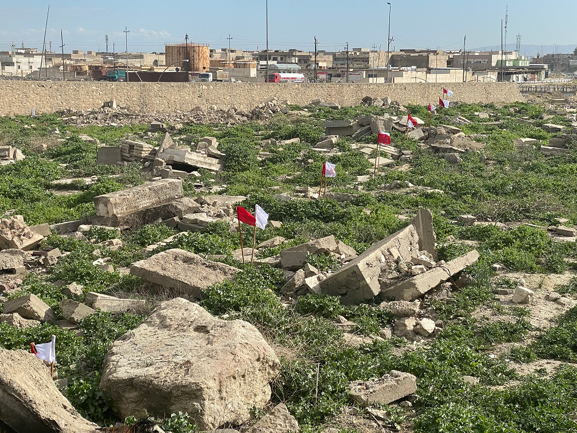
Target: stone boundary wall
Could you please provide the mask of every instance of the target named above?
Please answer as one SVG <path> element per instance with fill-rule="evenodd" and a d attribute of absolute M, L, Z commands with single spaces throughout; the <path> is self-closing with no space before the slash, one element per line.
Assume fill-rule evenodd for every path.
<path fill-rule="evenodd" d="M 346 106 L 359 105 L 364 96 L 387 97 L 402 104 L 437 104 L 442 92 L 443 84 L 424 83 L 398 84 L 308 84 L 282 83 L 121 83 L 99 82 L 34 82 L 2 80 L 0 84 L 0 116 L 27 115 L 34 108 L 37 114 L 54 112 L 66 109 L 85 110 L 100 108 L 105 101 L 116 100 L 118 106 L 142 113 L 188 111 L 196 107 L 206 109 L 212 106 L 223 109 L 232 107 L 249 110 L 261 103 L 273 98 L 299 105 L 306 105 L 316 98 Z M 470 103 L 510 103 L 524 100 L 517 85 L 513 83 L 453 83 L 445 86 L 454 91 L 454 96 L 449 100 Z"/>

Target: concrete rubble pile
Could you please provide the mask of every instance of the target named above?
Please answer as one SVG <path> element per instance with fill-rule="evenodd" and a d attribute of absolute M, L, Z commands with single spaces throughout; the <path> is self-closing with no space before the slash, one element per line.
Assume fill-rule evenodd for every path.
<path fill-rule="evenodd" d="M 77 125 L 98 125 L 109 124 L 118 126 L 142 124 L 151 124 L 155 122 L 174 125 L 186 123 L 201 124 L 228 124 L 232 125 L 255 121 L 266 121 L 279 112 L 288 113 L 287 103 L 272 99 L 257 106 L 249 111 L 232 107 L 228 109 L 219 109 L 213 106 L 208 109 L 198 107 L 186 112 L 175 110 L 171 112 L 142 113 L 119 107 L 107 107 L 86 111 L 63 110 L 60 114 L 66 123 Z"/>
<path fill-rule="evenodd" d="M 315 292 L 338 296 L 343 304 L 354 304 L 377 297 L 395 300 L 414 301 L 424 295 L 477 261 L 480 254 L 475 250 L 448 262 L 438 261 L 435 246 L 435 238 L 430 211 L 421 209 L 409 225 L 372 246 L 359 256 L 326 278 L 319 282 Z"/>
<path fill-rule="evenodd" d="M 16 215 L 9 218 L 3 219 L 0 220 L 0 249 L 16 249 L 29 250 L 35 247 L 44 237 L 38 233 L 29 228 L 24 221 L 24 218 L 20 215 Z"/>

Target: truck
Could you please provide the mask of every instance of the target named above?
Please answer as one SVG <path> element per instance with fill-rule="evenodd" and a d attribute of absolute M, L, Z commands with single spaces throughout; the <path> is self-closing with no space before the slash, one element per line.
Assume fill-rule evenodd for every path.
<path fill-rule="evenodd" d="M 296 73 L 270 73 L 265 81 L 271 83 L 286 83 L 290 82 L 297 83 L 302 83 L 306 80 L 304 74 Z"/>
<path fill-rule="evenodd" d="M 115 81 L 122 82 L 126 81 L 126 71 L 124 70 L 113 69 L 109 70 L 108 70 L 104 79 L 107 81 Z"/>
<path fill-rule="evenodd" d="M 198 75 L 198 78 L 200 82 L 212 82 L 213 80 L 213 74 L 210 72 L 203 72 Z"/>

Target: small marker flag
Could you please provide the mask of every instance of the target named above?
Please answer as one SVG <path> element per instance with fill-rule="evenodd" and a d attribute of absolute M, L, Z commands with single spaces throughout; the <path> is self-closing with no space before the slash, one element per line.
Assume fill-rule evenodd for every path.
<path fill-rule="evenodd" d="M 391 138 L 390 133 L 379 131 L 378 133 L 377 142 L 380 144 L 390 145 L 391 143 Z"/>
<path fill-rule="evenodd" d="M 256 218 L 248 211 L 244 208 L 239 206 L 236 207 L 237 213 L 237 217 L 239 221 L 247 224 L 251 226 L 255 226 L 256 224 Z"/>
<path fill-rule="evenodd" d="M 440 107 L 445 108 L 449 108 L 449 102 L 448 100 L 444 100 L 440 98 L 439 101 L 439 103 Z"/>
<path fill-rule="evenodd" d="M 325 162 L 323 165 L 323 167 L 322 174 L 326 177 L 336 177 L 335 164 L 333 164 L 329 162 Z"/>
<path fill-rule="evenodd" d="M 428 108 L 428 111 L 432 112 L 436 110 L 436 106 L 432 105 L 434 104 L 429 104 L 427 110 Z"/>
<path fill-rule="evenodd" d="M 416 128 L 418 124 L 416 120 L 408 113 L 407 124 L 407 126 L 409 129 Z"/>
<path fill-rule="evenodd" d="M 38 344 L 31 343 L 31 349 L 32 353 L 42 360 L 46 362 L 51 364 L 56 362 L 55 346 L 56 338 L 53 334 L 51 342 Z"/>
<path fill-rule="evenodd" d="M 452 91 L 445 88 L 443 88 L 443 93 L 447 95 L 448 97 L 452 97 L 453 96 L 453 92 Z"/>
<path fill-rule="evenodd" d="M 255 213 L 256 227 L 257 227 L 264 230 L 267 224 L 269 215 L 257 204 L 255 206 Z"/>

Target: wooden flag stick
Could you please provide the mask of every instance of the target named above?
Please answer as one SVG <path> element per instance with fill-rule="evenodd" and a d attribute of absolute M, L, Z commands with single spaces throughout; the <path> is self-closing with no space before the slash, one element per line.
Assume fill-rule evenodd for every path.
<path fill-rule="evenodd" d="M 242 256 L 243 264 L 245 263 L 244 252 L 242 237 L 241 224 L 240 220 L 238 221 L 239 235 L 241 248 L 241 252 Z"/>
<path fill-rule="evenodd" d="M 325 175 L 325 181 L 324 194 L 323 198 L 326 198 L 327 184 L 327 178 Z"/>
<path fill-rule="evenodd" d="M 254 254 L 255 247 L 256 233 L 256 223 L 254 227 L 253 238 L 252 252 L 251 259 L 251 265 L 253 264 Z"/>
<path fill-rule="evenodd" d="M 322 190 L 323 180 L 324 176 L 325 175 L 321 174 L 321 178 L 319 190 L 319 198 L 320 198 Z"/>
<path fill-rule="evenodd" d="M 379 153 L 379 143 L 377 140 L 377 151 L 375 160 L 374 171 L 373 175 L 375 176 L 376 174 L 378 161 Z"/>

